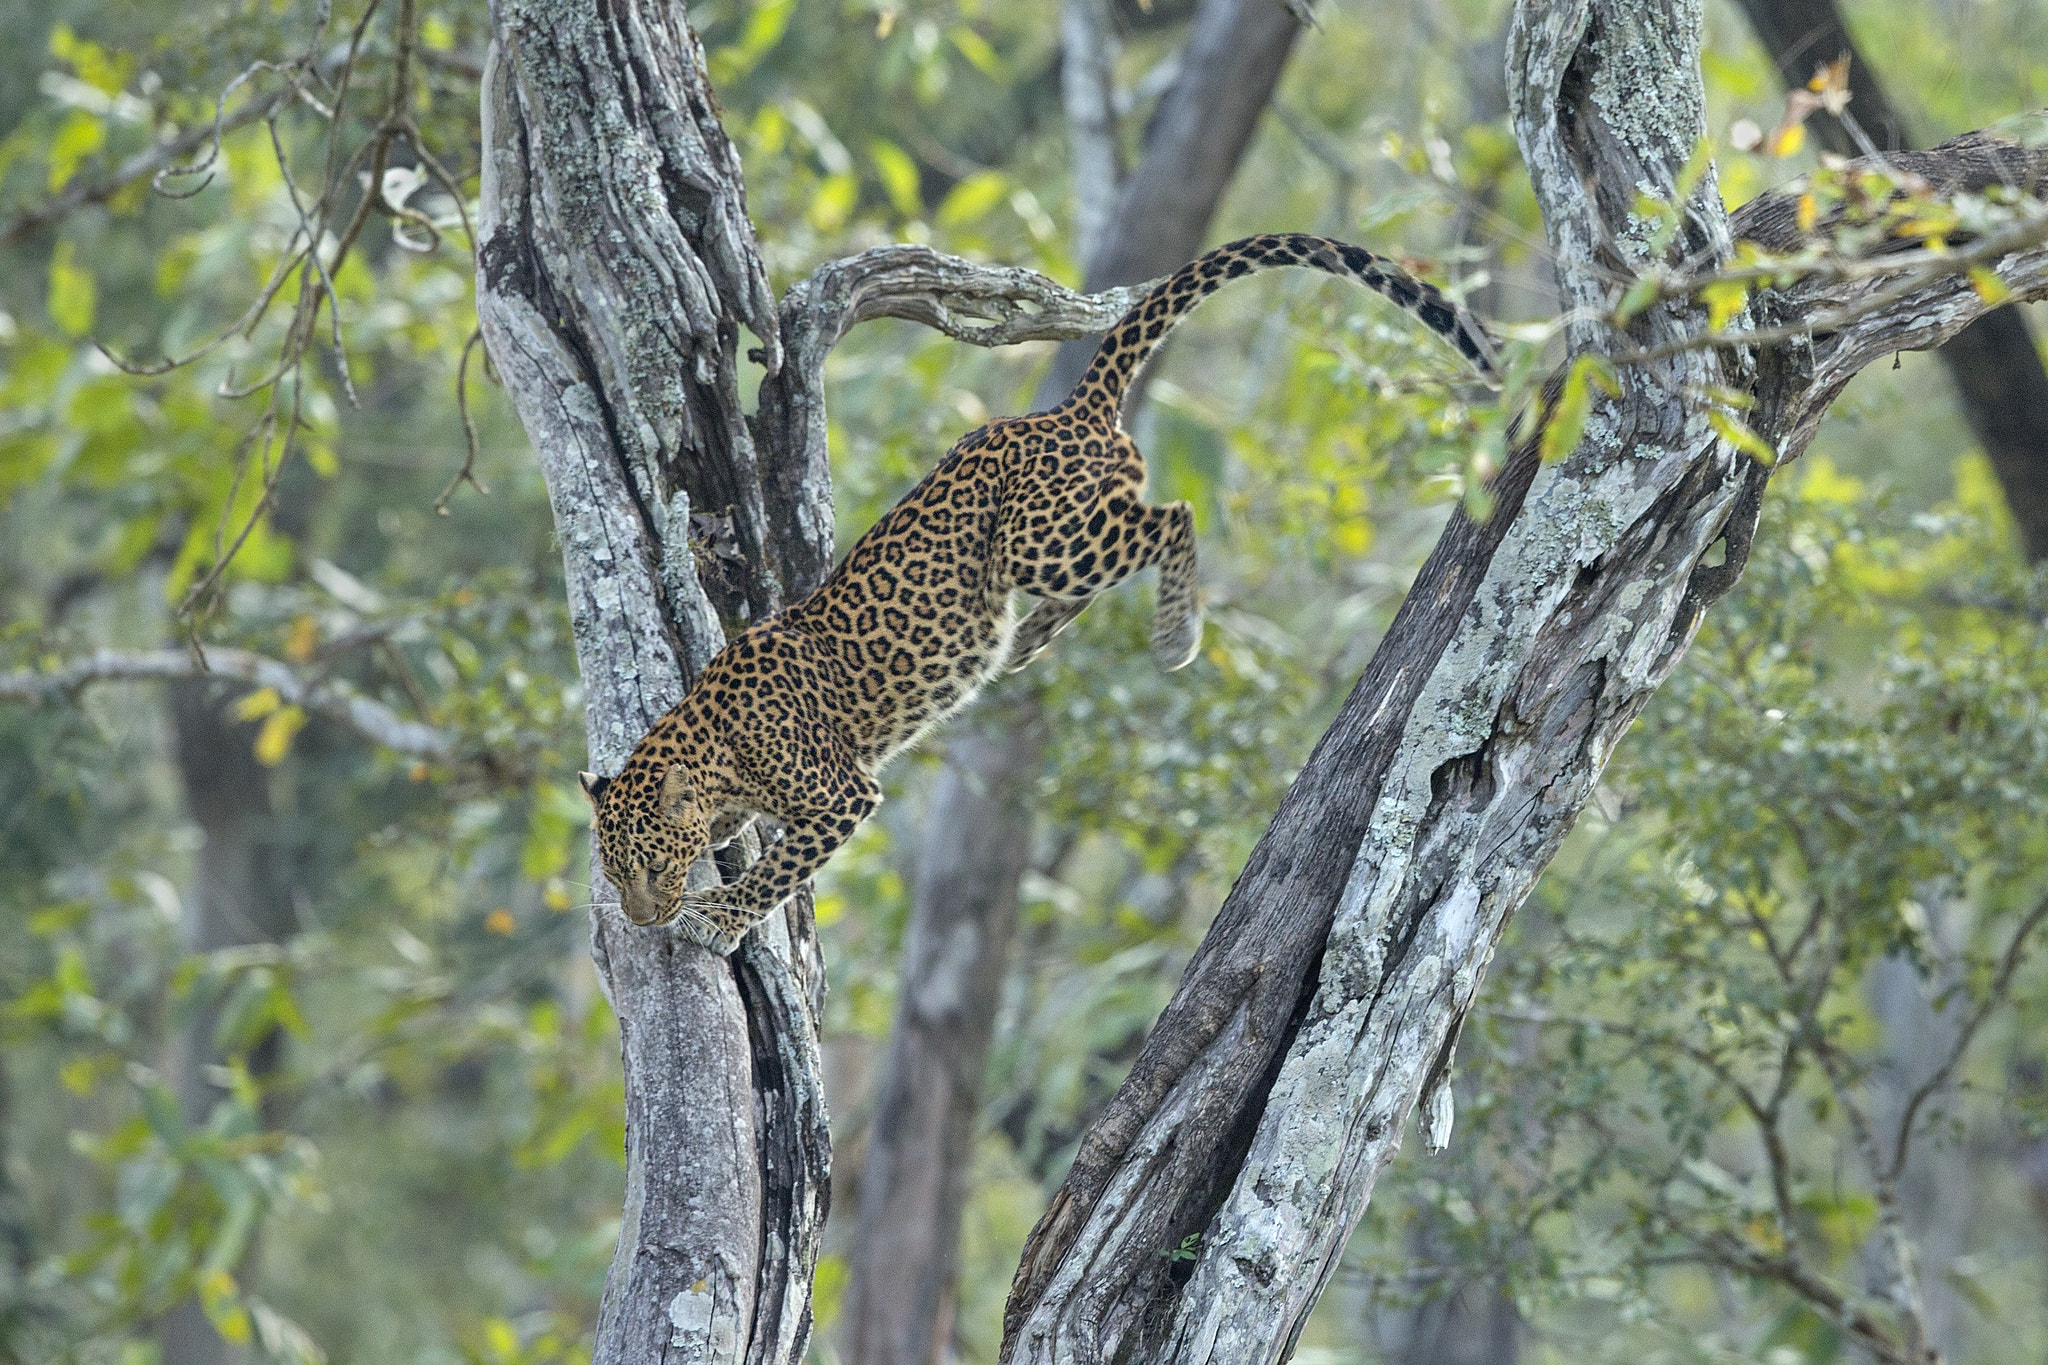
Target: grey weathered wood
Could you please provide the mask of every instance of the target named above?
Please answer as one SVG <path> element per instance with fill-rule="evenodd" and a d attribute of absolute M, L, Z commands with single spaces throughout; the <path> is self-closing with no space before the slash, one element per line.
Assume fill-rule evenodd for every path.
<path fill-rule="evenodd" d="M 718 580 L 727 612 L 749 616 L 780 604 L 782 545 L 773 534 L 737 383 L 739 327 L 752 327 L 779 361 L 779 326 L 744 205 L 737 158 L 720 129 L 696 39 L 675 7 L 511 0 L 496 5 L 483 85 L 485 165 L 479 253 L 479 310 L 489 349 L 540 458 L 562 546 L 593 766 L 614 772 L 638 737 L 682 694 L 686 659 L 699 666 L 722 642 L 713 603 L 683 555 L 690 503 L 729 514 L 749 571 Z M 737 971 L 671 932 L 631 928 L 594 872 L 593 955 L 620 1022 L 627 1089 L 627 1209 L 600 1313 L 595 1361 L 796 1361 L 809 1338 L 809 1280 L 825 1210 L 828 1143 L 816 1051 L 814 991 L 820 985 L 804 907 L 796 902 L 741 951 Z"/>
<path fill-rule="evenodd" d="M 1148 1043 L 1029 1243 L 1009 1308 L 1008 1361 L 1271 1361 L 1285 1357 L 1418 1104 L 1437 1139 L 1448 1138 L 1447 1073 L 1459 1027 L 1503 925 L 1568 831 L 1622 733 L 1682 653 L 1704 610 L 1739 574 L 1765 473 L 1711 432 L 1699 394 L 1711 383 L 1753 395 L 1749 424 L 1789 460 L 1804 449 L 1823 410 L 1857 369 L 1892 350 L 1936 345 L 1984 310 L 1966 281 L 1947 276 L 1883 304 L 1886 281 L 1812 281 L 1756 301 L 1760 326 L 1865 310 L 1828 335 L 1752 350 L 1681 349 L 1706 321 L 1686 299 L 1661 302 L 1618 333 L 1603 320 L 1621 276 L 1650 264 L 1649 224 L 1631 212 L 1639 188 L 1668 194 L 1702 133 L 1697 4 L 1682 0 L 1522 0 L 1510 44 L 1508 81 L 1518 137 L 1547 221 L 1574 351 L 1673 353 L 1623 370 L 1622 396 L 1596 406 L 1577 452 L 1540 471 L 1526 442 L 1508 463 L 1487 524 L 1454 518 L 1359 685 L 1290 791 Z M 1786 223 L 1790 201 L 1769 197 L 1729 221 L 1710 175 L 1694 189 L 1663 265 L 1712 265 L 1738 234 L 1768 238 Z M 1938 183 L 2040 182 L 2040 154 L 1978 140 L 1929 153 L 1922 172 Z M 2048 255 L 2037 248 L 2004 258 L 1998 272 L 2021 298 L 2048 289 Z M 1193 1266 L 1163 1256 L 1199 1236 Z"/>

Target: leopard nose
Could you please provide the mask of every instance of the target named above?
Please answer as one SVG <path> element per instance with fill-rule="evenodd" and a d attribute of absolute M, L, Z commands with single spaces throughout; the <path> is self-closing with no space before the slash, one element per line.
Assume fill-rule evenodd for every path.
<path fill-rule="evenodd" d="M 638 887 L 629 886 L 621 888 L 622 908 L 628 920 L 636 926 L 646 927 L 660 923 L 662 919 L 661 911 L 654 897 Z"/>

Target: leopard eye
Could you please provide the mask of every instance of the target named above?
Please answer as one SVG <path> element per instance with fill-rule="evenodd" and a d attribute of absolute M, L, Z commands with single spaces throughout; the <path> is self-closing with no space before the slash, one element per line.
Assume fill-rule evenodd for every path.
<path fill-rule="evenodd" d="M 667 856 L 657 856 L 650 859 L 647 865 L 650 875 L 659 875 L 667 870 L 672 862 Z"/>

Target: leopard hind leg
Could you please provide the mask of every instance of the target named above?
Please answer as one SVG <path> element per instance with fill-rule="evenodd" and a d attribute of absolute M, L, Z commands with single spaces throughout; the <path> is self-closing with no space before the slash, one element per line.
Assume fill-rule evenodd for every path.
<path fill-rule="evenodd" d="M 1143 544 L 1157 544 L 1151 557 L 1160 566 L 1151 647 L 1156 663 L 1169 672 L 1190 664 L 1199 650 L 1203 626 L 1203 612 L 1200 600 L 1194 523 L 1191 506 L 1182 500 L 1161 506 L 1144 508 L 1148 521 L 1139 529 Z"/>
<path fill-rule="evenodd" d="M 1046 650 L 1057 635 L 1076 619 L 1094 598 L 1076 599 L 1039 599 L 1018 626 L 1012 637 L 1004 668 L 1009 674 L 1021 671 Z"/>

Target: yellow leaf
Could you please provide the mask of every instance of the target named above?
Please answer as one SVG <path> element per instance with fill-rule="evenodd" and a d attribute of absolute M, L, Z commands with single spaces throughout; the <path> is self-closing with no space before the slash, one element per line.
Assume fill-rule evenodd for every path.
<path fill-rule="evenodd" d="M 232 1277 L 224 1270 L 216 1268 L 202 1272 L 197 1282 L 197 1290 L 204 1312 L 220 1336 L 232 1345 L 246 1345 L 251 1336 L 249 1316 L 240 1301 L 237 1287 Z"/>
<path fill-rule="evenodd" d="M 1792 122 L 1782 126 L 1773 133 L 1766 145 L 1767 152 L 1773 157 L 1787 158 L 1796 154 L 1803 148 L 1806 138 L 1806 132 L 1802 122 Z"/>
<path fill-rule="evenodd" d="M 65 1063 L 60 1069 L 60 1080 L 65 1089 L 76 1095 L 82 1096 L 89 1095 L 92 1091 L 97 1069 L 90 1059 L 81 1058 Z"/>
<path fill-rule="evenodd" d="M 999 171 L 978 172 L 963 179 L 949 192 L 938 208 L 936 216 L 939 225 L 948 228 L 960 227 L 979 218 L 1002 202 L 1009 192 L 1009 182 Z"/>
<path fill-rule="evenodd" d="M 455 32 L 448 20 L 438 15 L 429 15 L 420 24 L 420 36 L 423 47 L 437 51 L 451 51 L 455 41 Z"/>
<path fill-rule="evenodd" d="M 1973 289 L 1987 305 L 1998 305 L 2010 297 L 2011 291 L 2001 278 L 1988 268 L 1980 266 L 1969 270 L 1968 275 Z"/>
<path fill-rule="evenodd" d="M 484 921 L 484 927 L 490 933 L 508 936 L 516 931 L 516 922 L 514 917 L 506 907 L 498 907 L 488 913 Z"/>
<path fill-rule="evenodd" d="M 303 613 L 295 617 L 289 629 L 284 647 L 286 657 L 296 663 L 307 663 L 315 656 L 319 642 L 319 629 L 317 620 L 310 614 Z"/>
<path fill-rule="evenodd" d="M 1727 442 L 1767 467 L 1775 467 L 1778 456 L 1773 447 L 1738 418 L 1731 414 L 1711 409 L 1707 415 L 1709 426 Z"/>
<path fill-rule="evenodd" d="M 846 223 L 858 200 L 858 181 L 854 173 L 847 171 L 828 176 L 818 185 L 806 215 L 812 227 L 826 233 L 836 231 Z"/>
<path fill-rule="evenodd" d="M 307 716 L 303 709 L 295 705 L 287 705 L 269 715 L 260 727 L 254 746 L 255 757 L 265 766 L 275 766 L 281 762 L 289 751 L 293 739 L 306 722 Z"/>
<path fill-rule="evenodd" d="M 1811 192 L 1801 193 L 1796 206 L 1796 225 L 1801 232 L 1811 231 L 1817 223 L 1818 215 L 1818 205 L 1815 197 Z"/>
<path fill-rule="evenodd" d="M 1701 290 L 1701 297 L 1708 307 L 1709 329 L 1719 332 L 1744 309 L 1748 298 L 1748 286 L 1740 281 L 1721 280 L 1709 284 Z"/>
<path fill-rule="evenodd" d="M 282 698 L 275 688 L 265 687 L 250 693 L 235 704 L 233 712 L 236 719 L 246 722 L 258 720 L 279 710 L 283 706 Z"/>
<path fill-rule="evenodd" d="M 558 913 L 565 912 L 571 908 L 571 898 L 565 884 L 559 878 L 549 879 L 544 889 L 542 898 L 545 906 L 550 910 Z"/>
<path fill-rule="evenodd" d="M 495 1360 L 505 1362 L 515 1361 L 520 1350 L 516 1331 L 510 1323 L 500 1318 L 486 1319 L 483 1328 L 486 1347 Z"/>

